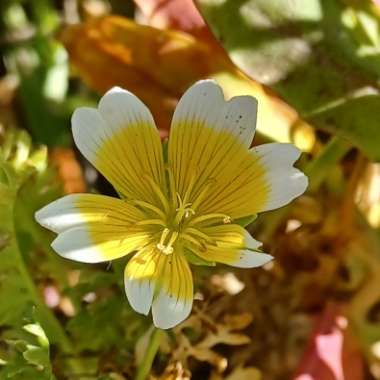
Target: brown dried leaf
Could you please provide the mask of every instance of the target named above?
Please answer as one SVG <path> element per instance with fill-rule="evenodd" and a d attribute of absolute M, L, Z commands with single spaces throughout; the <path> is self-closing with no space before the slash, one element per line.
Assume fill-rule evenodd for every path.
<path fill-rule="evenodd" d="M 239 330 L 243 329 L 247 327 L 251 324 L 253 319 L 252 314 L 248 313 L 241 313 L 243 314 L 235 315 L 226 315 L 224 319 L 225 319 L 225 323 L 227 327 L 228 326 L 230 330 Z"/>
<path fill-rule="evenodd" d="M 190 380 L 191 378 L 191 372 L 184 368 L 181 362 L 173 362 L 175 363 L 170 363 L 166 368 L 164 372 L 157 380 Z M 152 379 L 154 379 L 153 376 Z"/>
<path fill-rule="evenodd" d="M 253 367 L 249 367 L 243 368 L 239 367 L 234 370 L 229 376 L 227 376 L 225 380 L 259 380 L 262 378 L 259 370 Z"/>
<path fill-rule="evenodd" d="M 217 344 L 224 344 L 232 346 L 246 344 L 250 342 L 250 338 L 246 335 L 237 333 L 232 331 L 245 329 L 252 321 L 252 315 L 248 313 L 244 313 L 239 315 L 226 315 L 222 323 L 217 323 L 209 316 L 198 310 L 199 311 L 182 324 L 175 330 L 177 338 L 177 347 L 173 352 L 172 356 L 174 361 L 180 361 L 186 364 L 189 357 L 193 357 L 199 361 L 206 362 L 213 366 L 217 372 L 222 373 L 227 367 L 228 362 L 226 358 L 215 352 L 213 349 Z M 191 328 L 195 331 L 202 331 L 201 338 L 195 342 L 191 342 L 184 333 L 184 328 Z"/>
<path fill-rule="evenodd" d="M 146 103 L 154 115 L 156 121 L 161 128 L 167 128 L 170 122 L 172 111 L 178 98 L 190 83 L 202 77 L 206 77 L 209 72 L 222 65 L 218 58 L 209 59 L 211 52 L 205 44 L 199 43 L 191 36 L 181 33 L 169 31 L 163 31 L 146 26 L 138 25 L 125 18 L 110 16 L 67 28 L 62 35 L 62 39 L 70 55 L 71 59 L 82 78 L 90 87 L 102 93 L 111 87 L 117 85 L 127 88 L 133 92 Z"/>

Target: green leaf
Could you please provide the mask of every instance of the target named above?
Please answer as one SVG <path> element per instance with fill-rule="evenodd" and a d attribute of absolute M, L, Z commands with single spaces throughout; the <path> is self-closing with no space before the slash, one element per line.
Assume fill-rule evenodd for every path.
<path fill-rule="evenodd" d="M 56 318 L 53 312 L 45 305 L 36 282 L 36 278 L 55 278 L 57 272 L 62 274 L 62 265 L 51 270 L 48 276 L 41 276 L 41 269 L 49 263 L 52 269 L 56 259 L 54 255 L 47 256 L 47 248 L 37 250 L 33 239 L 38 240 L 38 244 L 43 244 L 44 238 L 34 233 L 38 227 L 33 218 L 37 205 L 46 204 L 53 192 L 57 193 L 57 180 L 50 169 L 39 170 L 46 166 L 46 154 L 35 161 L 34 151 L 25 132 L 14 131 L 5 137 L 6 147 L 1 151 L 6 153 L 1 157 L 0 165 L 7 177 L 7 181 L 0 185 L 0 192 L 6 193 L 6 197 L 0 199 L 0 257 L 1 261 L 0 276 L 0 297 L 3 301 L 0 305 L 0 325 L 10 328 L 32 336 L 23 340 L 16 340 L 15 350 L 23 352 L 27 349 L 27 343 L 48 350 L 48 342 L 44 332 L 37 326 L 35 321 L 21 329 L 21 325 L 29 310 L 35 310 L 35 318 L 42 326 L 51 340 L 65 353 L 74 352 L 70 341 L 66 335 L 64 328 Z M 12 365 L 14 364 L 15 373 L 20 374 L 17 368 L 21 366 L 18 357 L 17 362 L 6 366 L 8 373 L 13 373 Z M 29 378 L 45 379 L 45 377 L 36 375 Z M 22 378 L 29 379 L 22 369 Z"/>
<path fill-rule="evenodd" d="M 28 345 L 27 349 L 23 352 L 23 356 L 28 363 L 31 364 L 44 368 L 50 365 L 49 356 L 47 351 L 43 348 L 31 345 Z"/>
<path fill-rule="evenodd" d="M 47 347 L 49 346 L 49 342 L 47 337 L 44 331 L 40 325 L 36 323 L 32 323 L 34 324 L 28 324 L 23 326 L 23 329 L 31 334 L 36 336 L 37 337 L 39 342 L 42 347 Z"/>
<path fill-rule="evenodd" d="M 348 5 L 344 6 L 343 2 L 335 0 L 323 2 L 325 19 L 323 24 L 326 35 L 326 48 L 330 47 L 332 53 L 337 61 L 343 61 L 347 60 L 355 67 L 377 78 L 380 76 L 380 45 L 379 36 L 380 20 L 378 15 L 374 13 L 374 8 L 370 1 L 362 1 L 360 5 L 352 6 Z"/>
<path fill-rule="evenodd" d="M 309 118 L 313 123 L 328 131 L 333 132 L 339 129 L 339 135 L 354 143 L 357 147 L 366 152 L 369 156 L 375 160 L 380 159 L 380 103 L 380 95 L 367 95 L 356 98 L 348 99 L 337 105 L 317 113 Z"/>
<path fill-rule="evenodd" d="M 36 142 L 51 145 L 68 145 L 71 140 L 69 127 L 70 123 L 70 116 L 67 111 L 65 101 L 68 85 L 68 60 L 66 50 L 58 43 L 43 36 L 39 35 L 21 48 L 14 47 L 7 52 L 7 60 L 13 69 L 13 74 L 19 76 L 20 84 L 18 91 L 19 103 L 28 129 Z"/>
<path fill-rule="evenodd" d="M 310 54 L 310 45 L 312 40 L 321 37 L 315 34 L 318 30 L 318 25 L 322 18 L 322 10 L 318 0 L 296 1 L 279 0 L 275 1 L 257 0 L 240 1 L 228 0 L 222 2 L 209 0 L 196 0 L 202 13 L 215 35 L 223 45 L 234 62 L 251 76 L 261 82 L 269 84 L 274 83 L 284 78 L 297 67 L 303 64 Z"/>
<path fill-rule="evenodd" d="M 2 339 L 7 345 L 2 362 L 2 367 L 0 367 L 0 378 L 16 380 L 20 379 L 33 379 L 50 380 L 54 379 L 52 368 L 50 361 L 49 344 L 45 333 L 39 324 L 34 320 L 29 320 L 30 323 L 24 325 L 22 330 L 14 329 L 7 332 L 9 339 Z M 26 314 L 35 316 L 35 309 L 31 307 Z"/>
<path fill-rule="evenodd" d="M 104 350 L 115 345 L 120 345 L 124 350 L 126 343 L 126 337 L 120 340 L 120 336 L 123 335 L 123 329 L 126 322 L 129 329 L 132 331 L 140 326 L 138 319 L 133 311 L 128 308 L 128 315 L 133 316 L 133 320 L 128 322 L 124 319 L 126 310 L 127 302 L 123 293 L 118 296 L 110 296 L 106 299 L 94 303 L 89 305 L 72 318 L 67 325 L 67 327 L 73 337 L 77 342 L 77 347 L 81 350 Z"/>
<path fill-rule="evenodd" d="M 3 155 L 0 161 L 0 167 L 5 174 L 6 179 L 0 187 L 2 195 L 0 202 L 0 248 L 1 268 L 0 295 L 1 299 L 10 301 L 0 303 L 0 324 L 19 324 L 24 312 L 29 309 L 31 305 L 35 303 L 35 294 L 31 291 L 30 284 L 25 281 L 28 276 L 24 268 L 23 259 L 16 233 L 19 224 L 15 222 L 15 205 L 20 200 L 19 191 L 33 175 L 37 174 L 34 161 L 29 161 L 30 157 L 34 154 L 31 144 L 30 136 L 24 131 L 11 130 L 5 135 L 4 142 L 2 151 Z M 39 186 L 33 180 L 33 194 L 38 195 L 41 187 L 46 187 L 46 182 L 42 181 Z M 39 160 L 38 165 L 46 166 L 47 155 Z M 33 197 L 29 191 L 28 204 L 32 205 Z"/>

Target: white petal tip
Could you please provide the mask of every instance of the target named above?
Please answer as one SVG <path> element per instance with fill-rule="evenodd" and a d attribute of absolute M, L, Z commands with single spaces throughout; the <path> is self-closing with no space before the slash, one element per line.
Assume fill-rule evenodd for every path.
<path fill-rule="evenodd" d="M 105 258 L 96 248 L 93 243 L 89 240 L 88 236 L 85 230 L 81 229 L 71 229 L 59 234 L 56 238 L 51 244 L 51 246 L 55 252 L 63 258 L 79 262 L 93 264 L 102 262 L 109 261 L 109 259 Z"/>
<path fill-rule="evenodd" d="M 67 251 L 66 245 L 64 239 L 62 239 L 62 235 L 58 235 L 52 242 L 51 244 L 51 248 L 59 255 L 64 258 L 69 259 L 71 259 L 72 253 L 71 251 Z"/>
<path fill-rule="evenodd" d="M 153 322 L 156 327 L 164 330 L 172 328 L 184 321 L 190 315 L 192 306 L 192 300 L 181 301 L 171 298 L 163 292 L 161 292 L 154 301 L 152 307 Z"/>
<path fill-rule="evenodd" d="M 219 85 L 215 79 L 203 79 L 199 80 L 192 85 L 203 84 L 209 83 L 212 84 L 219 86 Z"/>
<path fill-rule="evenodd" d="M 106 92 L 106 94 L 111 93 L 115 93 L 126 92 L 126 90 L 118 86 L 115 86 L 111 88 Z"/>
<path fill-rule="evenodd" d="M 153 315 L 153 322 L 155 327 L 165 330 L 170 329 L 176 326 L 184 321 L 189 316 L 190 312 L 190 310 L 186 315 L 182 315 L 179 317 L 174 316 L 176 315 L 171 315 L 166 318 L 157 317 L 154 313 Z"/>
<path fill-rule="evenodd" d="M 292 181 L 293 179 L 295 183 L 294 186 L 295 188 L 294 195 L 295 193 L 294 198 L 295 198 L 303 194 L 307 189 L 309 184 L 309 180 L 307 176 L 302 172 L 297 170 L 296 174 L 292 177 Z"/>
<path fill-rule="evenodd" d="M 131 307 L 137 312 L 144 315 L 148 315 L 151 307 L 153 296 L 153 288 L 149 281 L 140 280 L 136 279 L 131 279 L 125 278 L 125 290 L 128 301 Z"/>
<path fill-rule="evenodd" d="M 249 251 L 242 251 L 239 257 L 239 260 L 231 265 L 235 267 L 242 268 L 254 268 L 262 266 L 266 264 L 274 259 L 274 257 L 268 254 L 264 253 L 255 252 Z"/>
<path fill-rule="evenodd" d="M 41 225 L 42 225 L 43 215 L 43 208 L 39 210 L 34 213 L 34 219 Z"/>
<path fill-rule="evenodd" d="M 303 180 L 304 191 L 302 192 L 306 191 L 309 185 L 309 179 L 304 173 L 303 176 L 304 177 Z"/>
<path fill-rule="evenodd" d="M 51 214 L 49 205 L 48 205 L 44 207 L 35 212 L 34 217 L 37 223 L 41 225 L 41 226 L 54 232 L 58 233 L 59 230 L 52 220 L 53 218 Z"/>

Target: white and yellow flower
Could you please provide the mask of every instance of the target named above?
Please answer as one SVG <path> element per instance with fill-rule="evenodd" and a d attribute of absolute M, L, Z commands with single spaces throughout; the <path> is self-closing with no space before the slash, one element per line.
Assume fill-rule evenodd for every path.
<path fill-rule="evenodd" d="M 304 192 L 307 186 L 307 177 L 292 166 L 301 154 L 292 144 L 271 143 L 250 149 L 255 130 L 257 103 L 254 98 L 247 96 L 236 97 L 226 102 L 220 87 L 214 81 L 205 80 L 196 83 L 183 95 L 174 113 L 166 155 L 163 149 L 152 115 L 144 104 L 130 92 L 117 87 L 112 89 L 101 98 L 97 109 L 84 107 L 76 110 L 72 118 L 72 129 L 75 142 L 81 152 L 109 181 L 120 195 L 121 199 L 92 194 L 76 194 L 65 196 L 36 212 L 36 219 L 41 225 L 59 234 L 51 245 L 59 255 L 72 260 L 88 263 L 106 262 L 136 252 L 125 268 L 125 290 L 131 306 L 139 313 L 147 314 L 152 310 L 154 325 L 164 329 L 172 327 L 184 320 L 190 313 L 193 300 L 193 283 L 188 258 L 221 263 L 243 268 L 259 267 L 271 260 L 272 256 L 258 251 L 261 243 L 252 238 L 246 230 L 237 223 L 242 218 L 283 206 Z"/>

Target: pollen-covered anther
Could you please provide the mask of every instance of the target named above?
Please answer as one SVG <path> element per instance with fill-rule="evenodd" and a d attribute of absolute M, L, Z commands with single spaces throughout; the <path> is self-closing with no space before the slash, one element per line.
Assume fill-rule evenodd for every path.
<path fill-rule="evenodd" d="M 186 218 L 188 218 L 192 216 L 193 215 L 195 215 L 195 211 L 191 208 L 185 208 L 184 213 L 185 211 L 184 216 Z"/>
<path fill-rule="evenodd" d="M 166 246 L 162 251 L 163 253 L 167 255 L 172 254 L 174 249 L 172 249 L 174 248 L 170 246 Z"/>
<path fill-rule="evenodd" d="M 160 243 L 158 243 L 156 247 L 157 247 L 157 249 L 166 255 L 172 254 L 174 250 L 172 246 L 167 246 Z"/>
<path fill-rule="evenodd" d="M 187 191 L 183 200 L 178 192 L 176 194 L 177 199 L 179 208 L 178 206 L 176 209 L 176 213 L 177 212 L 175 219 L 175 223 L 180 224 L 183 218 L 187 219 L 193 215 L 195 215 L 195 211 L 194 210 L 191 206 L 192 206 L 192 203 L 183 201 L 189 197 L 189 192 Z"/>
<path fill-rule="evenodd" d="M 166 255 L 172 254 L 174 250 L 172 246 L 166 246 L 162 244 L 158 243 L 157 245 L 157 249 Z"/>
<path fill-rule="evenodd" d="M 172 254 L 174 250 L 173 245 L 176 241 L 178 237 L 179 233 L 176 231 L 171 231 L 167 228 L 165 228 L 162 233 L 160 240 L 160 242 L 156 245 L 157 249 L 166 255 Z M 170 238 L 169 238 L 167 243 L 165 245 L 167 238 L 170 233 L 171 233 Z"/>
<path fill-rule="evenodd" d="M 232 218 L 228 215 L 219 213 L 212 213 L 210 214 L 202 215 L 191 220 L 190 224 L 192 224 L 192 225 L 207 221 L 212 221 L 214 218 L 217 222 L 217 220 L 222 220 L 224 224 L 228 224 L 232 222 Z"/>
<path fill-rule="evenodd" d="M 165 249 L 165 245 L 164 245 L 160 243 L 158 243 L 156 247 L 157 247 L 158 250 L 163 251 Z"/>
<path fill-rule="evenodd" d="M 227 217 L 226 215 L 223 219 L 223 223 L 226 224 L 230 224 L 232 221 L 231 217 L 227 215 Z"/>

